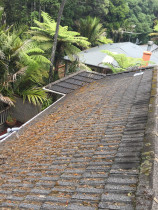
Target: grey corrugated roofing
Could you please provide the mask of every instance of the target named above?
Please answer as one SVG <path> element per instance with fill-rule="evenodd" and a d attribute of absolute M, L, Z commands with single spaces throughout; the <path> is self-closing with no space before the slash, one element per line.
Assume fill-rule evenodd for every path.
<path fill-rule="evenodd" d="M 100 74 L 95 72 L 85 71 L 79 71 L 79 72 L 72 74 L 69 76 L 63 78 L 55 82 L 51 83 L 45 87 L 47 90 L 51 90 L 62 94 L 67 94 L 81 87 L 86 84 L 88 84 L 97 80 L 104 78 L 107 75 L 103 74 Z"/>
<path fill-rule="evenodd" d="M 138 45 L 145 51 L 147 51 L 148 45 L 146 44 L 144 45 Z M 154 44 L 151 46 L 151 51 L 153 51 L 158 48 L 158 45 Z"/>
<path fill-rule="evenodd" d="M 154 90 L 151 91 L 152 81 L 156 91 L 155 81 L 152 70 L 145 70 L 143 74 L 136 74 L 132 72 L 109 76 L 76 90 L 71 94 L 66 95 L 63 99 L 50 107 L 21 130 L 19 131 L 18 135 L 14 134 L 6 141 L 0 143 L 0 208 L 3 209 L 49 209 L 78 210 L 115 209 L 122 210 L 147 209 L 151 209 L 149 206 L 152 201 L 152 194 L 150 193 L 149 178 L 143 173 L 150 173 L 152 169 L 150 155 L 154 150 L 151 144 L 151 139 L 154 134 L 153 130 L 149 135 L 149 129 L 145 134 L 148 115 L 154 113 L 152 105 L 148 105 L 154 100 Z M 144 146 L 146 153 L 141 156 Z M 157 76 L 157 71 L 153 73 Z"/>
<path fill-rule="evenodd" d="M 138 45 L 134 44 L 130 42 L 124 42 L 122 43 L 117 43 L 100 45 L 96 47 L 91 48 L 83 51 L 78 54 L 77 56 L 81 62 L 85 63 L 85 64 L 98 67 L 105 68 L 104 61 L 109 62 L 115 65 L 116 66 L 118 65 L 116 61 L 111 57 L 110 57 L 105 53 L 102 52 L 102 50 L 108 50 L 115 53 L 120 54 L 124 54 L 130 57 L 137 58 L 142 58 L 144 49 Z M 156 64 L 158 64 L 158 59 L 156 55 L 156 54 L 153 53 L 151 57 L 151 61 L 152 61 Z M 65 60 L 69 60 L 68 56 L 64 56 Z M 152 63 L 151 65 L 153 65 Z"/>

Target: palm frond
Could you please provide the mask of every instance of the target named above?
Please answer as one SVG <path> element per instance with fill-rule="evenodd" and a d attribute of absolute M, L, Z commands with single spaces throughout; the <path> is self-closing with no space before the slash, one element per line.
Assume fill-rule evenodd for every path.
<path fill-rule="evenodd" d="M 89 16 L 85 19 L 80 19 L 79 24 L 78 22 L 78 27 L 80 32 L 82 36 L 87 37 L 89 42 L 93 45 L 91 46 L 95 46 L 99 44 L 107 43 L 111 43 L 112 41 L 107 39 L 105 35 L 107 34 L 105 32 L 106 30 L 100 22 L 100 19 L 96 17 L 93 18 Z"/>
<path fill-rule="evenodd" d="M 24 103 L 26 99 L 31 103 L 35 104 L 33 105 L 38 105 L 42 103 L 47 100 L 47 95 L 45 91 L 43 89 L 39 88 L 32 88 L 30 89 L 24 90 L 21 94 L 23 97 L 23 101 Z"/>

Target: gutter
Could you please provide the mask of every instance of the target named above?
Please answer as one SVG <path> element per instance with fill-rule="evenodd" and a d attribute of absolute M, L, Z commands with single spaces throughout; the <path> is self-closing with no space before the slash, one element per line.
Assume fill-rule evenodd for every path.
<path fill-rule="evenodd" d="M 19 130 L 21 128 L 17 127 L 13 127 L 15 128 L 9 128 L 7 129 L 7 133 L 4 134 L 0 136 L 0 140 L 6 137 L 11 134 L 11 133 Z"/>
<path fill-rule="evenodd" d="M 53 106 L 65 97 L 66 94 L 65 94 L 51 90 L 44 87 L 43 88 L 45 91 L 61 95 L 63 96 L 60 98 L 48 107 L 36 115 L 28 121 L 18 128 L 7 129 L 7 133 L 1 136 L 0 137 L 0 143 L 4 142 L 6 140 L 10 137 L 15 134 L 18 136 L 18 131 L 24 127 L 39 116 L 52 106 Z"/>
<path fill-rule="evenodd" d="M 43 86 L 43 90 L 46 90 L 44 91 L 49 92 L 57 94 L 64 96 L 67 95 L 56 91 L 51 90 L 44 87 Z M 55 103 L 54 101 L 53 105 Z M 63 98 L 63 97 L 62 96 L 62 98 Z M 58 101 L 58 100 L 57 99 L 57 101 Z"/>
<path fill-rule="evenodd" d="M 141 163 L 139 171 L 139 177 L 136 195 L 136 210 L 154 210 L 158 209 L 158 184 L 157 180 L 158 168 L 158 150 L 157 125 L 158 127 L 157 120 L 158 109 L 157 102 L 158 104 L 157 91 L 157 85 L 158 83 L 157 78 L 158 74 L 157 69 L 157 68 L 153 70 L 153 75 L 151 87 L 150 98 L 148 110 L 148 120 L 147 120 L 144 138 L 144 144 L 141 155 Z"/>
<path fill-rule="evenodd" d="M 152 179 L 153 183 L 152 182 L 153 192 L 154 194 L 152 206 L 152 210 L 158 209 L 158 175 L 157 177 L 158 171 L 158 66 L 155 73 L 156 74 L 155 77 L 156 77 L 155 80 L 155 91 L 154 93 L 155 97 L 155 101 L 153 102 L 155 102 L 154 106 L 155 104 L 154 122 L 154 127 L 153 131 L 154 135 L 155 139 L 154 137 L 154 152 L 153 169 L 153 175 Z"/>

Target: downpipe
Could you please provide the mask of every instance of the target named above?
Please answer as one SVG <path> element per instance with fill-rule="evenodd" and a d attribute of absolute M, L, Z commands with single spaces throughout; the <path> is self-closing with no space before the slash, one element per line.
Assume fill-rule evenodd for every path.
<path fill-rule="evenodd" d="M 9 128 L 7 129 L 7 133 L 0 136 L 0 140 L 6 137 L 12 133 L 13 132 L 15 132 L 19 130 L 21 128 L 17 127 L 13 127 L 15 128 Z"/>

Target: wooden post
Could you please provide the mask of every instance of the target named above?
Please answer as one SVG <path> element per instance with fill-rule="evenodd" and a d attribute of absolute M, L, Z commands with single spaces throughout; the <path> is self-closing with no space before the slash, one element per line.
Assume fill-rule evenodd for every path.
<path fill-rule="evenodd" d="M 68 69 L 68 61 L 65 61 L 65 65 L 64 78 L 66 76 Z"/>

